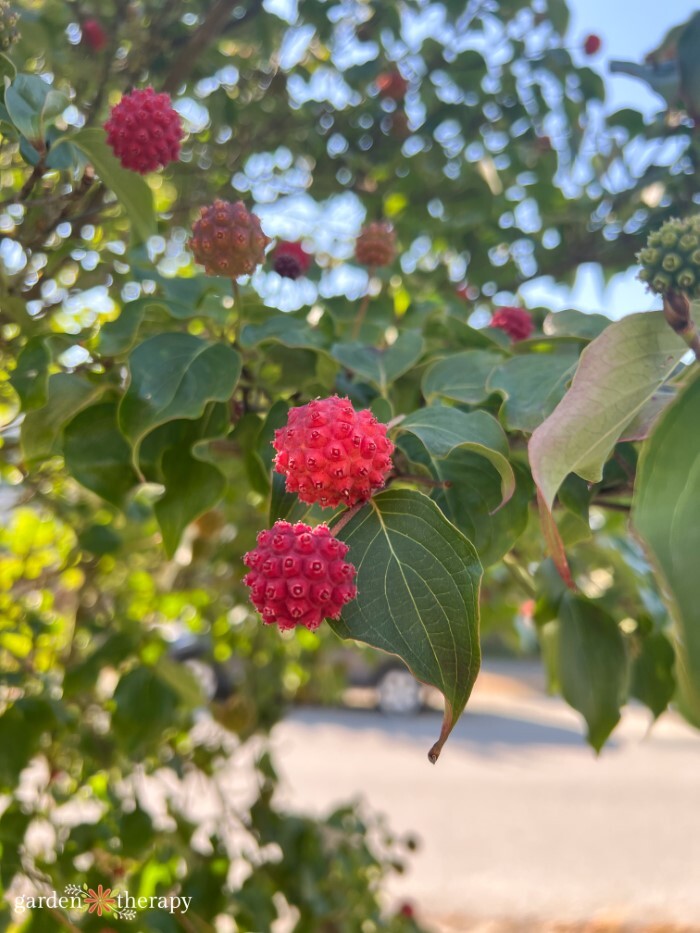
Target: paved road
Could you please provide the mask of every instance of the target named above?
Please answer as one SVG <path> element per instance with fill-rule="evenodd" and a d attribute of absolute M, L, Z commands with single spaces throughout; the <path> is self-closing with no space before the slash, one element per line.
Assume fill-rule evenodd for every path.
<path fill-rule="evenodd" d="M 395 719 L 364 710 L 298 710 L 275 729 L 274 740 L 283 781 L 282 802 L 317 813 L 358 795 L 386 815 L 395 831 L 415 830 L 423 843 L 408 874 L 393 884 L 391 895 L 410 899 L 428 916 L 477 918 L 440 927 L 451 930 L 495 929 L 475 922 L 482 918 L 532 919 L 539 930 L 545 918 L 566 921 L 607 918 L 630 923 L 675 922 L 700 927 L 700 736 L 675 717 L 665 717 L 648 733 L 649 718 L 641 707 L 626 714 L 613 742 L 598 760 L 582 740 L 579 718 L 559 702 L 520 682 L 503 692 L 486 677 L 435 767 L 427 762 L 426 753 L 439 731 L 440 714 L 429 712 L 407 719 Z"/>

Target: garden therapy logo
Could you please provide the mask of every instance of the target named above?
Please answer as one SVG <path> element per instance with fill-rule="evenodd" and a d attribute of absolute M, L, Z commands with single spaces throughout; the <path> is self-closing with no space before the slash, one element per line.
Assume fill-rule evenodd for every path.
<path fill-rule="evenodd" d="M 107 888 L 100 884 L 94 889 L 85 884 L 81 887 L 76 885 L 67 885 L 62 895 L 55 892 L 47 896 L 24 895 L 16 897 L 14 907 L 17 914 L 30 910 L 39 909 L 76 911 L 81 910 L 97 916 L 129 921 L 135 919 L 138 910 L 163 910 L 171 914 L 187 912 L 192 901 L 191 897 L 157 895 L 136 897 L 125 891 Z"/>

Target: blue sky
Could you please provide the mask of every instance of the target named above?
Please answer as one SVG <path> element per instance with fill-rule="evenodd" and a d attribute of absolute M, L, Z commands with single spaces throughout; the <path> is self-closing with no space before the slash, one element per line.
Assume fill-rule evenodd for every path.
<path fill-rule="evenodd" d="M 632 105 L 650 118 L 661 109 L 660 99 L 641 83 L 625 76 L 607 74 L 607 62 L 612 59 L 641 61 L 646 53 L 658 45 L 668 29 L 688 19 L 700 6 L 695 0 L 569 0 L 572 16 L 569 34 L 573 44 L 589 33 L 599 34 L 603 41 L 603 49 L 590 63 L 604 74 L 608 90 L 610 111 Z M 636 279 L 635 269 L 624 275 L 616 276 L 606 287 L 596 267 L 588 266 L 581 268 L 574 290 L 535 285 L 522 289 L 529 305 L 541 304 L 555 308 L 573 307 L 587 311 L 602 311 L 616 318 L 630 312 L 656 308 L 659 302 Z"/>

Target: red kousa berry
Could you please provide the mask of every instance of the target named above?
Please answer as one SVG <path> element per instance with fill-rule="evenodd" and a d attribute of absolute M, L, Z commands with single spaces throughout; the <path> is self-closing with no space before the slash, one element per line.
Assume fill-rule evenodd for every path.
<path fill-rule="evenodd" d="M 597 34 L 589 34 L 584 41 L 583 47 L 586 55 L 591 56 L 596 54 L 600 49 L 602 45 L 602 40 Z"/>
<path fill-rule="evenodd" d="M 152 87 L 137 89 L 126 95 L 112 108 L 110 117 L 106 123 L 107 141 L 124 168 L 143 174 L 153 171 L 179 159 L 180 145 L 184 133 L 180 116 L 173 108 L 168 94 L 155 92 Z"/>
<path fill-rule="evenodd" d="M 273 269 L 281 276 L 295 280 L 307 273 L 312 261 L 312 257 L 299 242 L 280 241 L 275 248 L 273 256 Z"/>
<path fill-rule="evenodd" d="M 516 342 L 527 339 L 533 332 L 534 326 L 532 318 L 529 312 L 523 308 L 519 307 L 498 307 L 493 315 L 490 326 L 502 330 L 509 335 L 514 342 Z"/>
<path fill-rule="evenodd" d="M 385 221 L 376 221 L 365 226 L 361 231 L 356 241 L 355 248 L 355 255 L 358 262 L 371 268 L 387 266 L 391 264 L 396 257 L 396 237 L 395 232 L 391 224 Z"/>
<path fill-rule="evenodd" d="M 293 524 L 280 520 L 271 529 L 259 532 L 256 548 L 245 555 L 244 562 L 251 571 L 242 580 L 251 590 L 250 599 L 266 624 L 277 624 L 280 630 L 288 630 L 300 625 L 314 631 L 325 618 L 338 619 L 344 605 L 356 597 L 357 591 L 355 584 L 356 568 L 345 559 L 349 547 L 333 536 L 325 524 L 314 528 L 302 523 Z"/>
<path fill-rule="evenodd" d="M 387 438 L 387 426 L 379 422 L 369 410 L 356 411 L 349 400 L 335 396 L 290 409 L 286 427 L 276 430 L 273 445 L 277 453 L 275 461 L 276 472 L 286 475 L 286 489 L 307 504 L 318 503 L 323 507 L 334 507 L 340 504 L 351 506 L 368 500 L 374 491 L 382 487 L 392 466 L 393 443 Z"/>
<path fill-rule="evenodd" d="M 382 73 L 376 78 L 376 83 L 380 96 L 398 101 L 404 98 L 409 86 L 408 81 L 396 70 Z"/>
<path fill-rule="evenodd" d="M 212 205 L 202 208 L 200 218 L 194 223 L 189 244 L 197 262 L 204 266 L 207 273 L 232 278 L 250 274 L 265 260 L 265 250 L 271 239 L 262 232 L 260 219 L 255 214 L 248 211 L 242 201 L 232 203 L 217 198 Z"/>
<path fill-rule="evenodd" d="M 108 40 L 107 35 L 100 22 L 95 18 L 90 18 L 85 20 L 81 27 L 83 43 L 89 47 L 93 52 L 101 52 L 107 44 Z"/>

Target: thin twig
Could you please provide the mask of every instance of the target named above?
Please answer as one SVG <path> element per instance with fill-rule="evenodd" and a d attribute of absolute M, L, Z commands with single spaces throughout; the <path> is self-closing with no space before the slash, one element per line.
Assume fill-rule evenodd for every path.
<path fill-rule="evenodd" d="M 352 333 L 352 339 L 355 340 L 359 337 L 360 331 L 366 315 L 371 297 L 370 292 L 370 285 L 373 275 L 374 270 L 370 267 L 369 274 L 367 292 L 363 298 L 354 321 Z"/>

